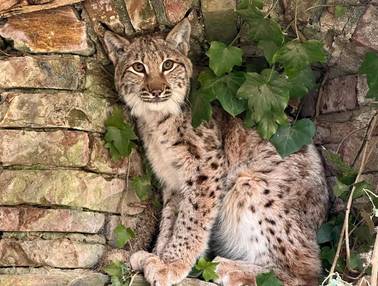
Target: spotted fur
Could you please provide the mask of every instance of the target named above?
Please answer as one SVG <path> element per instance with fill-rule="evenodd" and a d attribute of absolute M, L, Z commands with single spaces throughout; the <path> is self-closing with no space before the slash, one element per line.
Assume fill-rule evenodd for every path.
<path fill-rule="evenodd" d="M 216 108 L 212 120 L 195 129 L 191 125 L 191 115 L 186 103 L 192 67 L 187 55 L 189 47 L 190 23 L 185 19 L 169 33 L 166 39 L 152 36 L 139 37 L 130 41 L 110 33 L 105 33 L 105 42 L 109 55 L 115 66 L 115 83 L 119 93 L 134 116 L 150 162 L 156 175 L 164 185 L 164 204 L 160 232 L 154 254 L 140 251 L 131 256 L 131 265 L 136 270 L 144 271 L 145 278 L 154 285 L 170 285 L 180 282 L 190 271 L 197 258 L 206 252 L 217 254 L 219 282 L 224 285 L 255 285 L 255 276 L 262 272 L 273 270 L 287 286 L 304 285 L 316 285 L 320 270 L 319 250 L 315 233 L 327 213 L 328 195 L 322 164 L 316 149 L 311 145 L 283 159 L 269 142 L 263 139 L 252 129 L 245 129 L 239 119 L 233 119 Z M 164 70 L 163 65 L 168 60 L 175 62 L 171 69 Z M 144 72 L 140 73 L 142 66 L 135 66 L 136 62 L 144 65 Z"/>

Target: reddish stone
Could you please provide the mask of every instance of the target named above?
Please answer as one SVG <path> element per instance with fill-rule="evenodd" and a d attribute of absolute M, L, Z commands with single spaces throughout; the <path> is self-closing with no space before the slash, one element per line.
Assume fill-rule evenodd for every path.
<path fill-rule="evenodd" d="M 320 144 L 337 144 L 341 142 L 349 133 L 354 132 L 358 129 L 363 132 L 362 128 L 366 127 L 368 123 L 372 117 L 375 111 L 369 108 L 363 108 L 354 111 L 346 112 L 325 114 L 318 117 L 317 120 L 317 129 L 315 137 L 315 143 Z M 378 134 L 378 127 L 377 129 L 377 136 Z"/>
<path fill-rule="evenodd" d="M 0 27 L 0 34 L 2 37 L 13 41 L 14 48 L 23 51 L 35 53 L 72 53 L 84 55 L 89 55 L 94 52 L 94 48 L 87 35 L 86 30 L 86 24 L 78 19 L 72 7 L 63 7 L 61 8 L 24 14 L 16 16 L 10 17 L 4 25 Z"/>
<path fill-rule="evenodd" d="M 105 216 L 99 213 L 87 212 L 65 209 L 45 209 L 28 207 L 0 207 L 0 231 L 25 231 L 64 232 L 96 233 L 104 226 Z"/>
<path fill-rule="evenodd" d="M 104 32 L 104 28 L 102 27 L 102 23 L 106 24 L 106 26 L 115 32 L 122 35 L 125 31 L 124 25 L 121 20 L 114 3 L 112 0 L 87 0 L 83 2 L 83 4 L 85 9 L 88 15 L 96 33 L 103 36 Z"/>
<path fill-rule="evenodd" d="M 135 30 L 137 31 L 153 29 L 157 24 L 157 20 L 152 6 L 149 0 L 124 0 L 127 7 L 127 10 L 132 24 Z"/>
<path fill-rule="evenodd" d="M 353 75 L 346 76 L 337 78 L 330 80 L 325 84 L 320 92 L 320 113 L 327 113 L 351 110 L 355 109 L 357 106 L 357 86 L 358 76 Z"/>
<path fill-rule="evenodd" d="M 352 38 L 354 41 L 363 46 L 378 51 L 378 7 L 373 5 L 369 5 L 366 10 L 364 14 L 361 18 L 353 35 Z"/>
<path fill-rule="evenodd" d="M 86 165 L 89 159 L 89 139 L 87 134 L 82 132 L 68 131 L 41 132 L 29 131 L 7 130 L 0 130 L 0 161 L 4 166 L 15 165 L 30 165 L 61 166 L 82 167 Z"/>
<path fill-rule="evenodd" d="M 11 8 L 17 4 L 21 2 L 21 0 L 1 0 L 0 3 L 0 11 L 4 11 Z"/>
<path fill-rule="evenodd" d="M 10 267 L 11 266 L 31 266 L 35 267 L 46 266 L 64 268 L 90 268 L 97 264 L 105 251 L 105 246 L 98 244 L 89 244 L 73 241 L 69 239 L 43 240 L 42 239 L 26 240 L 25 241 L 16 239 L 2 238 L 0 241 L 0 266 Z"/>
<path fill-rule="evenodd" d="M 183 19 L 187 11 L 191 8 L 193 0 L 164 0 L 164 3 L 166 15 L 171 24 L 174 24 L 178 22 Z"/>
<path fill-rule="evenodd" d="M 112 160 L 108 149 L 104 147 L 105 143 L 102 139 L 97 136 L 93 138 L 92 151 L 88 168 L 96 172 L 105 173 L 118 174 L 123 175 L 136 176 L 141 175 L 143 171 L 142 161 L 140 156 L 136 150 L 133 150 L 131 154 L 128 157 L 118 161 L 114 161 Z M 130 170 L 127 169 L 130 162 Z"/>
<path fill-rule="evenodd" d="M 82 63 L 78 56 L 38 56 L 34 57 L 28 56 L 23 57 L 12 57 L 0 59 L 0 88 L 8 89 L 13 88 L 39 88 L 62 89 L 75 90 L 81 88 L 84 80 L 84 71 Z"/>

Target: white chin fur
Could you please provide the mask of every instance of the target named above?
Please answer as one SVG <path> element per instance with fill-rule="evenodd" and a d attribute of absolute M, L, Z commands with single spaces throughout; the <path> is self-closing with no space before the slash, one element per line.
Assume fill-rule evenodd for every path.
<path fill-rule="evenodd" d="M 126 103 L 130 106 L 131 110 L 131 115 L 137 117 L 137 118 L 142 117 L 147 117 L 151 116 L 151 113 L 159 113 L 164 115 L 169 114 L 177 115 L 177 114 L 181 113 L 181 109 L 180 105 L 184 100 L 185 96 L 185 92 L 181 92 L 173 95 L 169 100 L 162 102 L 155 103 L 145 102 L 141 100 L 138 96 L 134 95 L 125 98 Z"/>

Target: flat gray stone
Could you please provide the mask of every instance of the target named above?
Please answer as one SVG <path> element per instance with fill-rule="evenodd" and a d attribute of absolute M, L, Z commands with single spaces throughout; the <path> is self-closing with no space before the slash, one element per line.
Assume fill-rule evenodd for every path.
<path fill-rule="evenodd" d="M 105 214 L 65 209 L 45 209 L 30 207 L 0 207 L 0 231 L 23 231 L 36 232 L 40 231 L 49 232 L 69 232 L 92 233 L 97 233 L 103 228 L 105 220 Z"/>
<path fill-rule="evenodd" d="M 0 130 L 0 161 L 4 166 L 17 165 L 33 165 L 52 166 L 75 167 L 83 167 L 89 162 L 89 138 L 87 133 L 72 131 L 66 131 L 40 132 L 20 130 Z"/>
<path fill-rule="evenodd" d="M 24 204 L 30 204 L 48 206 L 57 205 L 74 207 L 114 213 L 119 213 L 119 206 L 122 194 L 125 188 L 125 180 L 106 178 L 100 175 L 83 171 L 63 170 L 42 170 L 38 171 L 30 170 L 0 170 L 0 205 L 10 206 Z"/>
<path fill-rule="evenodd" d="M 68 239 L 46 240 L 41 240 L 37 239 L 33 240 L 21 240 L 4 238 L 0 240 L 0 266 L 6 267 L 15 266 L 28 266 L 35 267 L 46 266 L 62 268 L 90 268 L 97 264 L 104 253 L 105 249 L 105 245 L 95 244 L 89 244 L 72 241 Z"/>
<path fill-rule="evenodd" d="M 22 57 L 11 57 L 3 59 L 0 59 L 0 88 L 6 89 L 15 88 L 41 88 L 77 90 L 82 87 L 84 76 L 84 67 L 79 57 L 80 56 L 36 56 L 34 57 L 28 56 Z"/>
<path fill-rule="evenodd" d="M 76 269 L 78 270 L 64 270 L 40 268 L 14 269 L 0 269 L 0 285 L 5 286 L 65 286 L 69 285 L 82 286 L 104 286 L 109 280 L 107 276 L 97 272 L 86 270 Z"/>
<path fill-rule="evenodd" d="M 1 94 L 2 100 L 0 106 L 0 127 L 28 127 L 41 128 L 52 127 L 69 128 L 88 131 L 100 132 L 104 132 L 104 123 L 110 111 L 110 106 L 106 99 L 92 96 L 86 93 L 70 93 L 66 92 L 48 93 L 31 93 L 9 92 L 5 92 Z"/>

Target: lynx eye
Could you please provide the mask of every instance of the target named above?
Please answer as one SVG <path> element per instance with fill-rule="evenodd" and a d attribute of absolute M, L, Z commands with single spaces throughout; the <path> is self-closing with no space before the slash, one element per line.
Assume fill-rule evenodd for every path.
<path fill-rule="evenodd" d="M 132 67 L 136 72 L 143 73 L 145 72 L 145 68 L 143 64 L 138 62 L 136 64 L 135 62 L 132 66 Z"/>
<path fill-rule="evenodd" d="M 166 60 L 163 64 L 162 69 L 164 70 L 162 71 L 167 71 L 173 68 L 174 64 L 175 63 L 171 60 Z"/>

